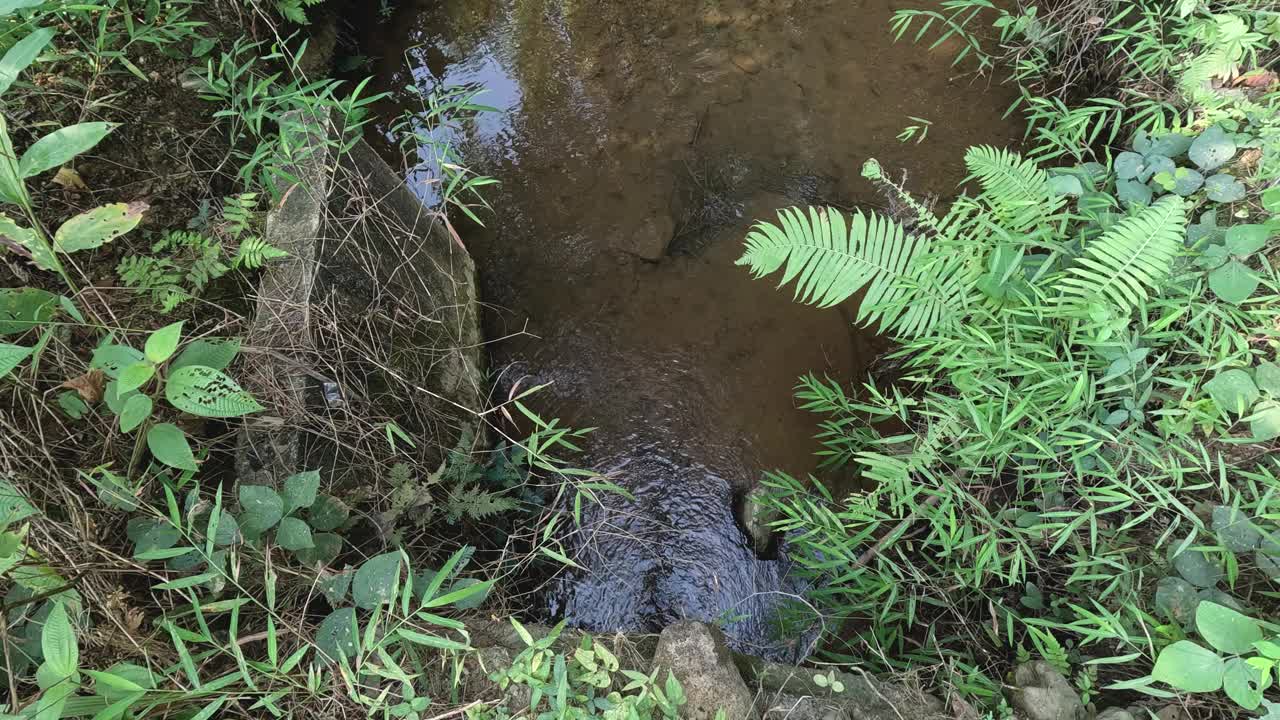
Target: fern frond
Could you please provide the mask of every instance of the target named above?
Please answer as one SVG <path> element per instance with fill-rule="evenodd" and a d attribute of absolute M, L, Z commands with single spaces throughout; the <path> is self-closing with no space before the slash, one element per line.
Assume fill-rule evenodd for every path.
<path fill-rule="evenodd" d="M 979 198 L 990 207 L 1001 226 L 1015 232 L 1024 231 L 1047 220 L 1063 206 L 1066 198 L 1054 194 L 1049 187 L 1048 174 L 1033 161 L 1024 159 L 1016 153 L 988 146 L 975 146 L 966 151 L 965 160 L 971 179 L 977 179 L 984 190 Z"/>
<path fill-rule="evenodd" d="M 854 213 L 848 226 L 841 212 L 827 208 L 810 208 L 807 215 L 797 207 L 779 211 L 780 226 L 759 221 L 746 236 L 744 254 L 736 263 L 747 266 L 757 279 L 786 266 L 779 287 L 795 280 L 794 296 L 800 302 L 828 308 L 865 289 L 865 295 L 857 310 L 857 320 L 864 324 L 877 323 L 882 331 L 891 330 L 907 336 L 921 336 L 952 314 L 951 308 L 966 289 L 954 266 L 943 258 L 922 259 L 928 248 L 929 239 L 905 233 L 900 223 L 872 214 Z"/>
<path fill-rule="evenodd" d="M 477 485 L 468 485 L 458 484 L 451 489 L 445 503 L 448 523 L 456 523 L 463 515 L 475 520 L 483 520 L 493 515 L 514 510 L 519 507 L 517 501 L 503 495 L 501 491 L 484 491 Z"/>
<path fill-rule="evenodd" d="M 1148 297 L 1148 290 L 1156 288 L 1169 273 L 1174 260 L 1182 248 L 1186 223 L 1184 199 L 1175 195 L 1166 195 L 1136 215 L 1122 221 L 1087 246 L 1084 254 L 1059 282 L 1059 289 L 1068 301 L 1082 302 L 1097 298 L 1107 299 L 1126 314 Z"/>
<path fill-rule="evenodd" d="M 242 241 L 232 262 L 233 267 L 253 270 L 262 267 L 267 261 L 288 256 L 287 252 L 267 243 L 263 238 L 256 236 L 250 236 Z"/>

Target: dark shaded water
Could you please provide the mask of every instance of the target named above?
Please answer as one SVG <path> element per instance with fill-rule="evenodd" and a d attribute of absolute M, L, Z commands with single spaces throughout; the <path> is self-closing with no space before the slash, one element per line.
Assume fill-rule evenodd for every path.
<path fill-rule="evenodd" d="M 784 205 L 824 202 L 842 206 L 880 204 L 858 172 L 868 156 L 910 171 L 911 186 L 922 193 L 950 194 L 963 176 L 961 156 L 970 143 L 1007 144 L 1019 130 L 1000 118 L 1011 97 L 953 77 L 950 50 L 893 44 L 887 24 L 896 2 L 806 0 L 419 0 L 362 21 L 362 52 L 376 56 L 377 85 L 406 99 L 403 89 L 481 83 L 490 90 L 480 100 L 505 112 L 484 117 L 466 132 L 469 163 L 504 183 L 487 195 L 495 210 L 486 228 L 463 233 L 480 270 L 489 339 L 495 368 L 514 363 L 528 383 L 553 383 L 538 396 L 538 408 L 575 426 L 596 426 L 587 461 L 635 493 L 635 504 L 614 497 L 591 512 L 575 541 L 578 561 L 590 570 L 566 577 L 549 601 L 576 623 L 594 629 L 656 629 L 680 617 L 748 616 L 726 626 L 737 646 L 780 658 L 802 649 L 769 635 L 764 619 L 789 586 L 784 561 L 757 560 L 731 517 L 730 497 L 773 467 L 800 475 L 814 469 L 813 418 L 795 408 L 790 390 L 799 375 L 812 370 L 846 381 L 861 377 L 881 345 L 850 326 L 847 308 L 823 311 L 802 307 L 733 266 L 748 224 Z M 912 115 L 934 121 L 924 144 L 904 146 L 894 139 Z M 381 110 L 388 119 L 404 108 L 391 102 Z"/>

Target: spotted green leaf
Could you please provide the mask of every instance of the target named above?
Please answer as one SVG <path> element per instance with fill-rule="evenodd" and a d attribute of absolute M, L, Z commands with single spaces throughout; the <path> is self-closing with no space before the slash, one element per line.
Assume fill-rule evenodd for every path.
<path fill-rule="evenodd" d="M 299 562 L 309 567 L 314 567 L 318 565 L 327 565 L 336 560 L 341 551 L 342 545 L 342 538 L 334 533 L 319 532 L 311 534 L 312 548 L 295 551 L 295 555 Z"/>
<path fill-rule="evenodd" d="M 20 334 L 51 319 L 58 303 L 58 296 L 41 289 L 25 288 L 0 288 L 0 336 Z"/>
<path fill-rule="evenodd" d="M 1222 371 L 1216 374 L 1214 378 L 1204 384 L 1204 388 L 1220 409 L 1240 414 L 1245 413 L 1259 398 L 1259 392 L 1253 380 L 1245 370 L 1236 368 Z"/>
<path fill-rule="evenodd" d="M 124 345 L 116 344 L 104 344 L 95 349 L 91 362 L 91 368 L 100 369 L 109 377 L 113 379 L 118 379 L 124 369 L 133 365 L 145 362 L 145 356 L 140 351 Z"/>
<path fill-rule="evenodd" d="M 257 536 L 277 525 L 283 517 L 283 500 L 275 490 L 266 486 L 248 485 L 241 485 L 238 492 L 241 509 L 239 520 L 242 531 L 249 536 Z"/>
<path fill-rule="evenodd" d="M 11 243 L 23 249 L 37 267 L 50 271 L 61 271 L 61 265 L 48 243 L 38 234 L 32 230 L 21 226 L 6 215 L 0 213 L 0 243 Z"/>
<path fill-rule="evenodd" d="M 1233 202 L 1243 199 L 1246 191 L 1244 185 L 1233 176 L 1221 173 L 1205 179 L 1204 186 L 1207 198 L 1216 202 Z"/>
<path fill-rule="evenodd" d="M 349 516 L 349 510 L 345 503 L 339 499 L 328 495 L 322 495 L 309 507 L 308 516 L 310 524 L 314 529 L 321 531 L 332 531 L 337 529 L 345 523 Z"/>
<path fill-rule="evenodd" d="M 276 542 L 286 550 L 295 551 L 310 549 L 314 547 L 311 531 L 305 522 L 297 518 L 291 517 L 285 517 L 279 523 L 276 534 Z"/>
<path fill-rule="evenodd" d="M 195 340 L 187 345 L 179 356 L 170 365 L 171 370 L 194 365 L 206 366 L 215 370 L 223 370 L 229 365 L 239 352 L 241 344 L 238 338 L 208 338 Z"/>
<path fill-rule="evenodd" d="M 1236 144 L 1219 125 L 1214 125 L 1203 132 L 1192 142 L 1188 150 L 1188 156 L 1200 169 L 1205 171 L 1212 170 L 1223 165 L 1231 159 L 1236 153 Z"/>
<path fill-rule="evenodd" d="M 392 551 L 371 558 L 363 563 L 357 571 L 353 583 L 353 599 L 358 607 L 370 610 L 393 599 L 396 592 L 400 573 L 402 556 L 400 551 Z"/>
<path fill-rule="evenodd" d="M 349 658 L 356 656 L 358 646 L 359 630 L 355 608 L 345 607 L 334 611 L 322 621 L 316 632 L 315 641 L 317 648 L 328 660 L 337 661 L 344 657 Z"/>
<path fill-rule="evenodd" d="M 68 254 L 83 250 L 97 248 L 128 232 L 137 226 L 141 220 L 144 212 L 148 207 L 146 203 L 117 203 L 101 206 L 75 216 L 63 223 L 54 234 L 54 246 L 57 251 Z"/>
<path fill-rule="evenodd" d="M 319 471 L 312 470 L 296 474 L 286 479 L 283 487 L 284 511 L 286 515 L 298 509 L 311 507 L 316 501 L 320 480 Z"/>
<path fill-rule="evenodd" d="M 1248 418 L 1254 441 L 1261 442 L 1268 441 L 1280 437 L 1280 401 L 1269 400 L 1258 403 L 1254 408 L 1252 413 Z"/>
<path fill-rule="evenodd" d="M 233 380 L 222 372 L 206 366 L 191 365 L 176 369 L 170 374 L 165 386 L 165 398 L 179 410 L 203 417 L 226 418 L 238 417 L 262 410 L 262 406 Z"/>

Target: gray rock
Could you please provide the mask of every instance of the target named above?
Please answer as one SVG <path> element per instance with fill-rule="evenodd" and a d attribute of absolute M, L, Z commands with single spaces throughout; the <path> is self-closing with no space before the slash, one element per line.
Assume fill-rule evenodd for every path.
<path fill-rule="evenodd" d="M 776 552 L 773 528 L 769 525 L 780 517 L 777 510 L 763 503 L 763 497 L 769 492 L 767 488 L 757 486 L 745 494 L 737 504 L 738 519 L 748 537 L 757 556 L 764 558 Z"/>
<path fill-rule="evenodd" d="M 512 664 L 515 655 L 505 647 L 488 647 L 479 649 L 465 660 L 466 697 L 479 700 L 501 700 L 508 710 L 515 712 L 528 709 L 532 696 L 532 688 L 523 684 L 509 684 L 504 688 L 499 682 L 492 679 L 491 675 L 509 668 Z"/>
<path fill-rule="evenodd" d="M 657 261 L 662 259 L 666 254 L 669 245 L 675 234 L 675 222 L 668 212 L 660 211 L 642 221 L 631 236 L 630 246 L 626 250 L 647 261 Z"/>
<path fill-rule="evenodd" d="M 1029 720 L 1082 720 L 1087 714 L 1076 690 L 1060 672 L 1043 660 L 1020 664 L 1015 671 L 1015 688 L 1011 693 L 1011 703 Z"/>
<path fill-rule="evenodd" d="M 1096 720 L 1135 720 L 1134 716 L 1128 709 L 1117 707 L 1112 707 L 1104 710 L 1096 716 Z"/>
<path fill-rule="evenodd" d="M 669 670 L 681 684 L 688 703 L 682 708 L 681 716 L 693 720 L 714 720 L 718 711 L 723 710 L 726 717 L 735 720 L 746 720 L 757 716 L 754 711 L 752 694 L 744 682 L 720 631 L 706 624 L 690 621 L 682 621 L 667 627 L 660 636 L 653 664 L 659 671 L 658 681 L 664 681 Z"/>
<path fill-rule="evenodd" d="M 832 700 L 808 696 L 781 695 L 766 704 L 763 714 L 764 720 L 852 720 L 848 712 Z"/>

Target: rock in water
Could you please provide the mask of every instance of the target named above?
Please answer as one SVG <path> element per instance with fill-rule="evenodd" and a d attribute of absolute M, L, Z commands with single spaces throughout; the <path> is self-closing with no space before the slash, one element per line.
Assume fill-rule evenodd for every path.
<path fill-rule="evenodd" d="M 658 681 L 664 682 L 669 670 L 681 684 L 688 703 L 682 708 L 681 716 L 693 720 L 714 720 L 718 711 L 724 710 L 724 717 L 739 720 L 756 717 L 753 706 L 753 696 L 743 680 L 722 634 L 718 629 L 698 622 L 683 621 L 669 626 L 662 631 L 653 662 L 654 667 L 659 669 Z"/>

